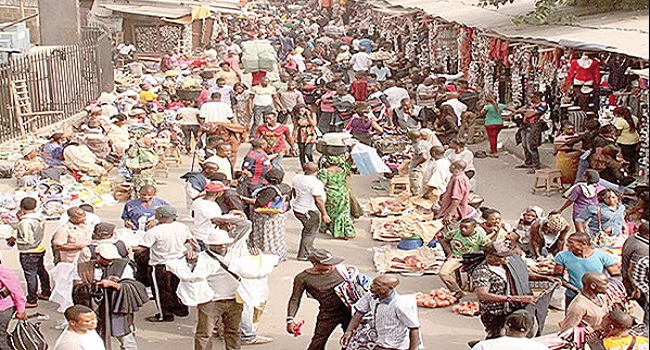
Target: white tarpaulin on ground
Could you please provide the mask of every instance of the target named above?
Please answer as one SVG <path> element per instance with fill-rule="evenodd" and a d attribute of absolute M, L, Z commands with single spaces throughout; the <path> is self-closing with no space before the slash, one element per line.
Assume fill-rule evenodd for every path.
<path fill-rule="evenodd" d="M 576 19 L 570 23 L 564 24 L 533 25 L 529 24 L 515 25 L 512 21 L 516 16 L 525 14 L 534 9 L 534 1 L 524 0 L 502 6 L 498 9 L 491 7 L 482 8 L 471 0 L 386 0 L 390 5 L 418 8 L 423 10 L 432 16 L 448 22 L 457 23 L 465 26 L 482 30 L 489 34 L 505 39 L 526 41 L 553 46 L 565 46 L 597 51 L 604 50 L 620 53 L 639 58 L 648 59 L 649 55 L 649 18 L 648 11 L 616 11 L 587 16 L 581 16 L 576 12 Z"/>

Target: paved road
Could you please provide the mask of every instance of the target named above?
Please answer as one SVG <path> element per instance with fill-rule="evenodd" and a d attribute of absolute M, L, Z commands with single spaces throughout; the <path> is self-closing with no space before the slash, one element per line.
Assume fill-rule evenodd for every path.
<path fill-rule="evenodd" d="M 486 198 L 485 205 L 501 209 L 505 220 L 514 223 L 525 206 L 536 204 L 549 211 L 560 206 L 562 202 L 558 195 L 549 198 L 541 195 L 532 195 L 529 190 L 535 177 L 513 167 L 521 161 L 510 155 L 503 155 L 498 159 L 476 159 L 477 177 L 477 192 Z M 270 277 L 271 294 L 267 308 L 259 326 L 259 334 L 273 337 L 275 341 L 269 344 L 254 346 L 256 350 L 297 350 L 306 348 L 314 325 L 318 306 L 315 301 L 304 298 L 297 318 L 307 321 L 302 336 L 294 338 L 285 332 L 286 302 L 290 294 L 292 277 L 310 264 L 290 260 L 279 265 Z M 484 333 L 479 319 L 456 315 L 447 309 L 420 309 L 419 314 L 422 325 L 423 339 L 426 349 L 467 349 L 467 341 L 481 338 Z M 156 311 L 153 303 L 148 303 L 137 315 L 137 337 L 140 349 L 147 350 L 173 349 L 178 350 L 192 349 L 193 330 L 196 322 L 196 309 L 192 310 L 190 316 L 172 323 L 150 324 L 143 319 Z M 369 232 L 369 218 L 361 218 L 356 223 L 358 237 L 353 241 L 333 240 L 324 235 L 319 236 L 316 242 L 317 247 L 328 249 L 346 259 L 346 263 L 359 267 L 361 271 L 372 276 L 376 275 L 372 262 L 372 248 L 381 245 L 371 239 Z M 161 179 L 159 195 L 180 209 L 181 218 L 187 218 L 182 183 L 178 177 L 189 168 L 190 160 L 186 158 L 181 168 L 171 168 L 168 178 Z M 401 277 L 401 284 L 398 289 L 400 293 L 427 292 L 442 285 L 436 276 L 418 277 Z M 63 317 L 56 313 L 54 304 L 42 301 L 36 311 L 50 314 L 51 320 L 43 322 L 43 331 L 51 345 L 60 332 L 53 327 Z M 376 176 L 353 176 L 353 190 L 363 204 L 367 198 L 386 194 L 369 188 Z M 291 215 L 287 221 L 287 239 L 290 257 L 296 256 L 300 225 Z M 119 218 L 122 206 L 100 208 L 97 212 L 105 220 L 120 224 Z M 15 251 L 2 251 L 2 263 L 15 269 L 22 276 Z M 290 158 L 283 162 L 287 174 L 286 183 L 299 169 L 297 158 Z M 561 313 L 551 311 L 547 324 L 547 331 L 553 331 L 561 318 Z M 337 344 L 342 332 L 338 329 L 332 336 L 327 350 L 339 349 Z M 9 190 L 13 185 L 13 180 L 1 180 L 0 192 Z M 220 342 L 214 349 L 224 349 Z M 49 231 L 54 226 L 50 222 Z"/>

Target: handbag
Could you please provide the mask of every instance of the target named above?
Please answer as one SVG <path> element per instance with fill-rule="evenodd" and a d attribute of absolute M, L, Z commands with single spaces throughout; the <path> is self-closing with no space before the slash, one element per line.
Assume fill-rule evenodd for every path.
<path fill-rule="evenodd" d="M 598 223 L 598 227 L 599 231 L 597 233 L 595 237 L 595 243 L 597 246 L 618 247 L 622 246 L 626 238 L 621 235 L 613 236 L 609 234 L 602 229 L 602 225 L 601 210 L 600 204 L 598 204 L 597 211 Z"/>
<path fill-rule="evenodd" d="M 40 323 L 32 323 L 21 319 L 8 337 L 8 342 L 12 350 L 46 350 L 49 348 L 47 342 L 46 342 L 40 329 Z"/>
<path fill-rule="evenodd" d="M 366 275 L 358 272 L 356 268 L 352 267 L 348 268 L 342 265 L 337 265 L 336 268 L 337 272 L 343 277 L 345 281 L 334 287 L 334 291 L 347 308 L 351 309 L 358 300 L 369 291 L 370 283 L 370 278 Z"/>

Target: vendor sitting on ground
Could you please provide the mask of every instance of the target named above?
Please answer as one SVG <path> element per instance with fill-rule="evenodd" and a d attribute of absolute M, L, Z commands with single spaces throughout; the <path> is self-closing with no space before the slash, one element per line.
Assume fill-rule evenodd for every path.
<path fill-rule="evenodd" d="M 456 272 L 462 265 L 462 256 L 465 254 L 480 251 L 491 242 L 482 228 L 478 225 L 474 219 L 464 219 L 460 222 L 459 229 L 449 231 L 445 233 L 441 240 L 442 246 L 447 256 L 446 260 L 440 269 L 439 276 L 441 280 L 450 291 L 458 298 L 462 298 L 464 294 L 458 283 L 456 276 Z"/>
<path fill-rule="evenodd" d="M 78 141 L 71 141 L 65 148 L 63 153 L 66 165 L 71 171 L 84 174 L 93 178 L 96 183 L 100 182 L 102 177 L 107 174 L 107 170 L 103 167 L 100 159 L 96 157 L 94 153 L 85 145 L 79 144 Z"/>
<path fill-rule="evenodd" d="M 46 165 L 42 158 L 38 157 L 38 147 L 35 145 L 27 145 L 21 151 L 23 157 L 15 162 L 14 167 L 14 175 L 17 181 L 19 187 L 32 187 L 37 185 L 41 177 L 41 173 L 46 167 Z"/>

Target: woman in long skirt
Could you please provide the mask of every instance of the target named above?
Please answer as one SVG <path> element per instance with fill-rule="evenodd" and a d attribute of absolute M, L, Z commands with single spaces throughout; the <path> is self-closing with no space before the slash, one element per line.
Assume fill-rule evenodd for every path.
<path fill-rule="evenodd" d="M 284 174 L 281 170 L 273 169 L 266 173 L 265 178 L 268 183 L 253 192 L 251 199 L 245 200 L 254 205 L 254 211 L 252 215 L 253 229 L 250 239 L 251 246 L 258 249 L 263 252 L 277 255 L 280 261 L 285 261 L 288 256 L 285 238 L 286 216 L 285 217 L 286 205 L 292 188 L 289 185 L 282 183 Z"/>
<path fill-rule="evenodd" d="M 325 190 L 327 198 L 325 205 L 327 212 L 331 219 L 331 223 L 321 225 L 321 230 L 330 233 L 336 238 L 350 239 L 355 237 L 356 233 L 351 214 L 350 186 L 348 186 L 347 179 L 351 171 L 351 166 L 344 158 L 344 156 L 328 156 L 325 163 L 325 167 L 319 171 L 317 176 L 325 185 Z"/>

